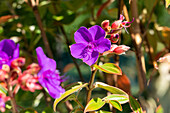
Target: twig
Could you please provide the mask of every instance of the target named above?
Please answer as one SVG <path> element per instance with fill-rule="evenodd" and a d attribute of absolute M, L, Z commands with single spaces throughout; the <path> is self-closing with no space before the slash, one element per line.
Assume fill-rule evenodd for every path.
<path fill-rule="evenodd" d="M 94 67 L 92 67 L 92 73 L 89 83 L 89 89 L 87 93 L 86 104 L 90 101 L 91 95 L 93 88 L 93 84 L 95 77 L 95 75 L 97 71 L 97 69 L 95 69 L 93 70 Z"/>
<path fill-rule="evenodd" d="M 101 14 L 101 13 L 103 10 L 105 8 L 111 4 L 114 0 L 107 0 L 99 9 L 96 15 L 97 19 Z"/>
<path fill-rule="evenodd" d="M 37 4 L 34 0 L 30 0 L 31 6 L 35 16 L 37 22 L 40 30 L 41 32 L 41 36 L 42 36 L 45 47 L 46 50 L 49 57 L 52 58 L 53 58 L 53 55 L 49 45 L 45 31 L 43 27 L 43 26 L 40 16 L 37 5 L 38 3 Z"/>
<path fill-rule="evenodd" d="M 10 79 L 12 75 L 12 73 L 9 73 L 9 76 L 6 82 L 7 82 L 8 94 L 11 100 L 10 100 L 12 107 L 12 112 L 14 113 L 18 113 L 17 106 L 13 93 L 12 89 L 13 90 L 12 84 L 11 86 L 10 83 Z"/>
<path fill-rule="evenodd" d="M 133 44 L 134 42 L 136 57 L 137 63 L 138 73 L 138 77 L 140 89 L 140 92 L 144 92 L 143 91 L 146 87 L 146 79 L 145 72 L 146 74 L 145 63 L 144 58 L 142 54 L 141 48 L 142 44 L 142 38 L 140 33 L 141 33 L 139 24 L 140 22 L 138 16 L 138 9 L 136 0 L 132 0 L 134 1 L 131 1 L 130 8 L 131 8 L 132 16 L 133 18 L 134 16 L 135 20 L 133 23 L 133 29 L 134 27 L 133 31 L 131 27 L 130 29 L 130 33 L 132 38 Z"/>
<path fill-rule="evenodd" d="M 152 15 L 154 12 L 154 10 L 159 0 L 155 0 L 153 7 L 149 16 L 148 22 L 146 26 L 145 31 L 142 35 L 143 39 L 146 35 L 147 31 L 149 27 L 149 25 L 151 21 Z"/>
<path fill-rule="evenodd" d="M 73 61 L 79 74 L 79 76 L 82 82 L 84 82 L 84 79 L 81 73 L 79 66 L 76 61 L 75 59 L 71 54 L 71 52 L 69 46 L 70 44 L 68 38 L 62 25 L 60 25 L 61 32 L 62 32 L 66 41 L 66 43 L 68 50 L 69 54 L 70 54 Z"/>

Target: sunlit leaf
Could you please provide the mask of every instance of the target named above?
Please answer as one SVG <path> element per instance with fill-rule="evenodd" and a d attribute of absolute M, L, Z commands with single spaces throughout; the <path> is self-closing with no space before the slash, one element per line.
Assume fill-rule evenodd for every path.
<path fill-rule="evenodd" d="M 101 110 L 96 112 L 94 113 L 113 113 L 111 112 Z"/>
<path fill-rule="evenodd" d="M 167 9 L 170 4 L 170 0 L 165 0 L 166 2 L 166 7 Z"/>
<path fill-rule="evenodd" d="M 7 92 L 7 91 L 1 84 L 0 87 L 0 92 L 4 93 L 5 95 Z"/>
<path fill-rule="evenodd" d="M 94 65 L 94 67 L 104 72 L 112 74 L 121 75 L 122 75 L 122 72 L 120 68 L 118 68 L 120 67 L 113 63 L 106 63 L 102 65 Z"/>
<path fill-rule="evenodd" d="M 79 81 L 79 85 L 72 87 L 72 89 L 68 90 L 60 96 L 60 98 L 55 99 L 53 106 L 54 111 L 57 111 L 55 109 L 57 105 L 60 101 L 73 93 L 78 91 L 79 90 L 80 90 L 84 87 L 88 85 L 88 83 L 83 84 L 80 82 Z"/>
<path fill-rule="evenodd" d="M 161 105 L 159 105 L 156 110 L 156 113 L 164 113 L 164 111 Z"/>
<path fill-rule="evenodd" d="M 107 101 L 115 108 L 119 110 L 120 111 L 122 111 L 122 107 L 120 103 L 118 101 L 112 100 Z"/>
<path fill-rule="evenodd" d="M 85 108 L 84 113 L 91 111 L 94 111 L 100 109 L 103 105 L 104 107 L 105 102 L 100 99 L 101 98 L 97 98 L 95 99 L 91 99 L 88 104 L 87 104 Z"/>
<path fill-rule="evenodd" d="M 128 94 L 122 90 L 116 87 L 111 86 L 107 84 L 100 82 L 96 82 L 95 87 L 99 87 L 108 91 L 112 93 L 113 94 L 118 94 L 123 95 L 128 98 L 129 98 Z"/>
<path fill-rule="evenodd" d="M 142 110 L 141 106 L 140 105 L 136 99 L 135 99 L 131 96 L 129 96 L 129 100 L 131 108 L 134 112 L 135 113 L 143 113 Z"/>
<path fill-rule="evenodd" d="M 126 96 L 122 95 L 114 94 L 110 95 L 109 95 L 103 99 L 107 101 L 110 100 L 115 100 L 119 102 L 121 104 L 127 103 L 129 100 Z"/>

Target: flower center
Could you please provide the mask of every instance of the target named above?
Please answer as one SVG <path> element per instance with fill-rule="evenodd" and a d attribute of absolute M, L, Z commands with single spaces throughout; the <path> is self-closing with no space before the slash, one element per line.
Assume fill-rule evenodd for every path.
<path fill-rule="evenodd" d="M 94 50 L 95 50 L 96 46 L 97 45 L 93 42 L 90 42 L 88 45 L 88 51 L 91 52 Z"/>

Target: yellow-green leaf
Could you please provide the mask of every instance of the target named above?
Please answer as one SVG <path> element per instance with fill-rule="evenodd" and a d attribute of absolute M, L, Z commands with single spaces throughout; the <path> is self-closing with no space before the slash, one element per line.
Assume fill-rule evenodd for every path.
<path fill-rule="evenodd" d="M 122 71 L 121 71 L 120 67 L 113 63 L 106 63 L 102 65 L 94 65 L 94 67 L 104 72 L 112 74 L 121 75 L 122 75 Z"/>
<path fill-rule="evenodd" d="M 1 84 L 0 87 L 0 92 L 4 93 L 5 95 L 7 92 L 7 91 Z"/>
<path fill-rule="evenodd" d="M 94 111 L 99 109 L 104 106 L 105 102 L 100 99 L 101 98 L 97 98 L 95 99 L 91 99 L 88 104 L 87 104 L 85 108 L 84 113 L 91 111 Z"/>
<path fill-rule="evenodd" d="M 123 95 L 128 98 L 129 98 L 128 94 L 122 90 L 116 87 L 111 86 L 107 84 L 100 82 L 96 82 L 95 87 L 99 87 L 108 91 L 112 93 L 113 94 L 118 94 Z"/>
<path fill-rule="evenodd" d="M 167 9 L 170 4 L 170 0 L 165 0 L 166 2 L 166 7 Z"/>
<path fill-rule="evenodd" d="M 113 113 L 111 112 L 101 110 L 96 112 L 94 113 Z"/>
<path fill-rule="evenodd" d="M 112 106 L 120 111 L 122 111 L 122 107 L 120 103 L 118 101 L 114 100 L 109 100 L 108 103 L 110 103 Z"/>
<path fill-rule="evenodd" d="M 115 94 L 111 94 L 113 95 L 109 95 L 102 100 L 108 101 L 111 100 L 115 100 L 119 102 L 121 104 L 127 103 L 129 101 L 128 97 L 127 97 L 123 95 Z"/>
<path fill-rule="evenodd" d="M 134 112 L 135 113 L 143 113 L 142 109 L 140 105 L 136 99 L 135 99 L 131 96 L 129 96 L 129 100 L 131 108 Z"/>
<path fill-rule="evenodd" d="M 60 101 L 73 93 L 78 91 L 79 90 L 80 90 L 84 87 L 88 85 L 88 83 L 83 84 L 80 82 L 78 83 L 80 84 L 73 87 L 71 88 L 73 89 L 68 90 L 59 97 L 60 98 L 55 99 L 53 106 L 54 111 L 56 111 L 56 109 L 55 109 L 57 105 Z"/>

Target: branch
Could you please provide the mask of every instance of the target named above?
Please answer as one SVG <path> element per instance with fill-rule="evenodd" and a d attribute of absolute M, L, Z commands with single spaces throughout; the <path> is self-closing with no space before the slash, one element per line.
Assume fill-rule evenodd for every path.
<path fill-rule="evenodd" d="M 134 42 L 136 57 L 137 63 L 138 73 L 138 77 L 140 89 L 140 92 L 144 92 L 143 91 L 146 87 L 146 77 L 145 75 L 146 71 L 145 67 L 145 63 L 141 48 L 142 44 L 142 40 L 140 26 L 140 22 L 139 18 L 138 13 L 137 1 L 136 0 L 132 0 L 130 5 L 132 16 L 133 18 L 134 16 L 135 20 L 133 23 L 133 31 L 131 27 L 130 29 L 130 33 L 132 38 L 133 44 Z"/>
<path fill-rule="evenodd" d="M 53 58 L 53 55 L 49 45 L 45 31 L 43 27 L 43 26 L 40 16 L 37 5 L 38 3 L 37 2 L 39 1 L 35 2 L 34 0 L 30 0 L 31 6 L 36 19 L 38 25 L 41 32 L 41 36 L 42 36 L 45 47 L 46 50 L 49 57 L 52 58 Z"/>

